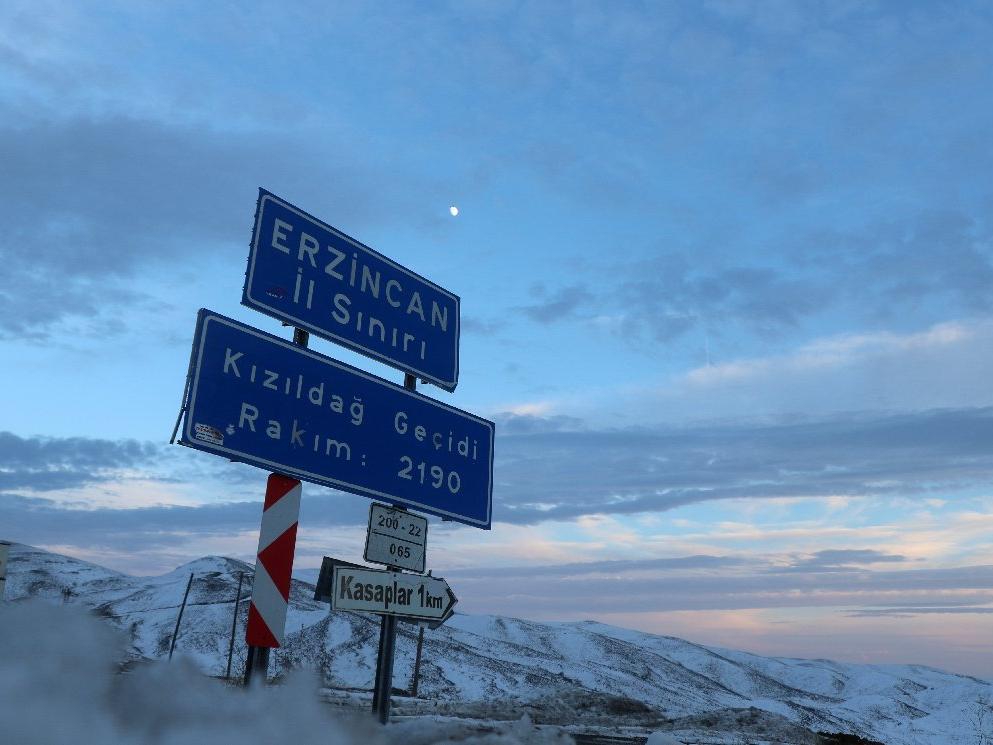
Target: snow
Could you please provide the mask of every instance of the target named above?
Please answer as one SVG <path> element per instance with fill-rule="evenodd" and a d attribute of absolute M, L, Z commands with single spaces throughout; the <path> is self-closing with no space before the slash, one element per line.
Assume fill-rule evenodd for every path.
<path fill-rule="evenodd" d="M 663 732 L 654 732 L 649 735 L 645 745 L 683 745 L 673 737 Z"/>
<path fill-rule="evenodd" d="M 269 745 L 274 742 L 315 743 L 334 745 L 384 745 L 399 741 L 411 745 L 468 742 L 465 723 L 425 718 L 381 727 L 369 717 L 346 716 L 324 705 L 314 693 L 317 681 L 305 674 L 290 676 L 282 685 L 241 689 L 207 678 L 188 660 L 142 665 L 120 675 L 117 665 L 127 657 L 127 636 L 81 609 L 33 602 L 0 604 L 0 723 L 4 742 L 44 745 L 83 741 L 112 745 L 155 742 L 165 745 Z M 477 735 L 470 741 L 482 745 L 566 744 L 570 739 L 541 729 L 524 720 L 506 723 L 491 723 L 491 731 Z"/>
<path fill-rule="evenodd" d="M 977 699 L 993 696 L 989 682 L 915 665 L 855 665 L 822 660 L 771 658 L 589 622 L 549 624 L 503 617 L 455 615 L 443 628 L 425 633 L 418 699 L 398 698 L 397 708 L 420 722 L 433 721 L 433 736 L 445 738 L 443 717 L 476 717 L 475 731 L 504 727 L 499 720 L 518 720 L 523 712 L 572 732 L 597 727 L 616 732 L 629 727 L 647 737 L 652 731 L 695 742 L 718 726 L 728 730 L 780 731 L 780 742 L 804 742 L 804 731 L 846 732 L 893 745 L 964 745 L 977 739 L 972 721 Z M 178 610 L 191 572 L 195 577 L 176 643 L 176 660 L 170 666 L 141 664 L 126 678 L 150 687 L 175 685 L 212 696 L 232 693 L 222 684 L 200 675 L 224 675 L 239 572 L 245 572 L 242 598 L 251 596 L 251 566 L 223 557 L 204 557 L 158 577 L 133 577 L 15 543 L 11 550 L 7 594 L 10 599 L 40 598 L 90 631 L 77 640 L 61 620 L 51 621 L 69 638 L 59 641 L 40 624 L 34 644 L 35 663 L 51 677 L 71 680 L 77 669 L 105 671 L 111 653 L 91 657 L 84 647 L 109 648 L 103 633 L 117 630 L 118 658 L 145 661 L 166 658 Z M 325 704 L 313 703 L 322 713 L 334 699 L 343 711 L 368 705 L 341 699 L 337 689 L 369 690 L 373 676 L 379 629 L 377 616 L 329 612 L 327 605 L 313 601 L 314 586 L 295 580 L 291 589 L 287 644 L 273 652 L 271 674 L 292 679 L 303 672 L 311 676 L 307 683 L 293 683 L 298 696 L 316 703 L 315 690 L 325 686 Z M 418 627 L 400 623 L 393 686 L 403 690 L 410 685 Z M 248 603 L 241 602 L 232 670 L 239 674 L 245 664 L 244 629 Z M 132 736 L 118 709 L 104 707 L 102 725 L 116 737 Z M 35 696 L 71 698 L 73 689 L 37 683 Z M 121 684 L 105 683 L 77 694 L 86 700 Z M 0 624 L 9 624 L 24 603 L 5 606 Z M 29 664 L 30 658 L 4 652 L 4 664 Z M 314 726 L 323 714 L 306 711 L 299 715 Z M 239 705 L 218 703 L 217 712 L 244 708 L 244 697 Z M 1 628 L 3 640 L 28 631 L 14 632 Z M 186 742 L 187 733 L 176 730 L 176 742 Z M 190 703 L 189 717 L 202 716 Z M 499 737 L 519 737 L 501 729 Z M 23 672 L 7 670 L 15 680 Z"/>

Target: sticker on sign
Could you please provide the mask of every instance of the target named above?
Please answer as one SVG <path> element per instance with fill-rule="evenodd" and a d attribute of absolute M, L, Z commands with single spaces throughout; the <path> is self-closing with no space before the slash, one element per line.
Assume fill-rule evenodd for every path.
<path fill-rule="evenodd" d="M 366 561 L 402 568 L 421 573 L 425 571 L 426 541 L 428 522 L 426 518 L 384 504 L 374 503 L 370 507 L 370 515 L 364 555 Z"/>

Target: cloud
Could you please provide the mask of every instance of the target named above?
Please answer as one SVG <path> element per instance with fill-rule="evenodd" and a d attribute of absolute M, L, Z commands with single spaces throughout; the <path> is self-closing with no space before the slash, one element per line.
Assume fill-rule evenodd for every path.
<path fill-rule="evenodd" d="M 805 558 L 797 560 L 791 565 L 785 568 L 784 571 L 803 572 L 821 571 L 840 572 L 850 571 L 856 566 L 872 565 L 879 563 L 900 563 L 908 560 L 904 555 L 888 554 L 872 549 L 827 549 L 816 552 Z"/>
<path fill-rule="evenodd" d="M 5 539 L 47 546 L 73 546 L 77 552 L 112 548 L 115 553 L 176 551 L 190 545 L 202 545 L 206 538 L 215 545 L 232 536 L 249 536 L 237 549 L 247 554 L 253 549 L 260 523 L 265 472 L 258 471 L 258 500 L 228 501 L 195 505 L 169 504 L 122 508 L 77 504 L 68 506 L 50 499 L 0 491 L 0 521 Z M 320 531 L 326 528 L 347 525 L 359 527 L 368 521 L 368 502 L 307 484 L 300 519 L 307 531 Z"/>
<path fill-rule="evenodd" d="M 993 473 L 993 454 L 985 444 L 993 440 L 993 407 L 883 415 L 859 415 L 778 423 L 747 423 L 668 427 L 536 431 L 498 436 L 494 520 L 522 523 L 568 519 L 588 514 L 628 514 L 666 510 L 696 502 L 743 497 L 763 498 L 850 495 L 926 495 L 941 489 L 957 490 L 988 483 Z"/>
<path fill-rule="evenodd" d="M 494 320 L 487 320 L 469 316 L 463 316 L 460 320 L 460 331 L 476 334 L 483 336 L 491 336 L 495 334 L 506 326 L 506 322 L 500 319 Z"/>
<path fill-rule="evenodd" d="M 95 438 L 21 437 L 8 432 L 0 432 L 0 521 L 6 538 L 46 545 L 72 545 L 89 549 L 113 546 L 116 550 L 147 551 L 179 547 L 209 536 L 216 539 L 258 530 L 266 471 L 212 457 L 184 448 L 130 440 L 113 441 Z M 336 526 L 364 524 L 369 514 L 366 501 L 323 487 L 307 484 L 301 513 L 309 528 L 319 529 Z"/>
<path fill-rule="evenodd" d="M 584 315 L 579 312 L 595 298 L 586 288 L 578 285 L 563 287 L 551 292 L 547 291 L 542 285 L 538 285 L 533 292 L 539 299 L 536 303 L 519 308 L 529 319 L 544 324 Z"/>
<path fill-rule="evenodd" d="M 874 219 L 857 228 L 845 230 L 826 229 L 805 235 L 805 245 L 798 255 L 799 261 L 828 277 L 836 288 L 839 299 L 862 308 L 865 317 L 898 318 L 904 308 L 935 307 L 946 314 L 951 307 L 956 312 L 977 313 L 988 312 L 993 305 L 993 227 L 977 216 L 959 208 L 924 208 L 901 219 L 888 218 Z"/>
<path fill-rule="evenodd" d="M 815 340 L 783 356 L 739 360 L 696 368 L 685 375 L 686 382 L 702 386 L 710 386 L 726 381 L 738 382 L 765 377 L 797 376 L 806 372 L 824 370 L 833 372 L 869 359 L 877 363 L 887 358 L 936 353 L 947 360 L 947 352 L 965 344 L 976 345 L 977 337 L 990 332 L 988 323 L 967 324 L 949 322 L 939 324 L 920 332 L 905 334 L 887 332 L 846 334 Z"/>
<path fill-rule="evenodd" d="M 881 570 L 850 566 L 826 573 L 817 564 L 784 573 L 793 557 L 768 552 L 760 555 L 688 556 L 632 561 L 593 561 L 586 564 L 542 565 L 447 570 L 446 578 L 462 591 L 469 612 L 501 612 L 499 608 L 516 607 L 535 617 L 575 618 L 585 613 L 649 613 L 683 611 L 792 608 L 857 608 L 845 613 L 875 613 L 878 607 L 884 607 L 880 615 L 901 615 L 909 608 L 949 607 L 979 607 L 993 602 L 993 565 Z"/>
<path fill-rule="evenodd" d="M 743 332 L 758 338 L 783 337 L 819 319 L 845 318 L 849 324 L 876 325 L 884 321 L 933 323 L 950 315 L 978 315 L 993 310 L 993 227 L 966 211 L 949 208 L 943 211 L 923 210 L 883 221 L 872 217 L 858 227 L 842 230 L 807 222 L 800 235 L 779 235 L 761 253 L 731 258 L 705 248 L 693 251 L 668 248 L 648 258 L 588 268 L 597 279 L 596 288 L 576 282 L 553 289 L 539 288 L 539 302 L 521 308 L 530 319 L 543 324 L 579 319 L 610 318 L 611 322 L 601 326 L 632 343 L 671 342 L 699 329 L 707 332 L 720 345 L 731 345 Z"/>
<path fill-rule="evenodd" d="M 634 341 L 670 342 L 702 326 L 716 332 L 742 327 L 752 334 L 772 334 L 796 327 L 805 319 L 825 309 L 829 301 L 828 281 L 820 278 L 794 276 L 773 267 L 740 265 L 714 269 L 693 267 L 685 256 L 669 254 L 635 262 L 612 272 L 623 277 L 621 281 L 594 294 L 577 284 L 547 292 L 541 301 L 522 309 L 530 319 L 545 324 L 568 319 L 595 318 L 591 309 L 580 315 L 580 308 L 600 308 L 603 317 L 613 319 L 607 327 L 616 334 Z"/>
<path fill-rule="evenodd" d="M 355 154 L 355 143 L 333 147 L 298 130 L 232 132 L 124 116 L 47 119 L 34 114 L 25 121 L 11 116 L 0 130 L 0 162 L 5 163 L 5 178 L 0 188 L 0 217 L 6 227 L 0 254 L 7 275 L 0 297 L 0 337 L 45 338 L 57 324 L 68 319 L 112 317 L 121 306 L 157 302 L 150 285 L 131 281 L 149 271 L 180 281 L 184 273 L 213 260 L 236 264 L 246 260 L 257 186 L 265 186 L 306 207 L 330 203 L 335 209 L 321 213 L 328 221 L 347 217 L 346 230 L 386 213 L 394 215 L 409 208 L 415 192 L 432 193 L 432 187 L 422 181 L 417 189 L 404 188 L 419 179 L 391 166 L 389 178 Z"/>
<path fill-rule="evenodd" d="M 620 575 L 632 572 L 651 572 L 701 570 L 715 571 L 750 564 L 751 560 L 742 557 L 722 556 L 695 555 L 689 556 L 658 558 L 635 560 L 614 560 L 581 562 L 547 565 L 537 565 L 502 567 L 483 567 L 457 570 L 458 576 L 463 579 L 483 579 L 494 577 L 505 579 L 539 576 L 567 577 L 572 578 L 599 575 Z"/>
<path fill-rule="evenodd" d="M 26 5 L 18 12 L 19 24 L 0 36 L 22 93 L 0 133 L 0 162 L 5 163 L 5 263 L 13 279 L 0 299 L 0 333 L 40 338 L 66 317 L 112 316 L 105 308 L 153 301 L 125 280 L 161 257 L 160 268 L 208 254 L 241 261 L 250 191 L 260 183 L 306 206 L 328 204 L 354 225 L 410 212 L 417 195 L 444 193 L 426 173 L 438 171 L 440 159 L 427 146 L 436 138 L 459 166 L 443 165 L 437 181 L 472 181 L 468 174 L 487 169 L 516 183 L 543 174 L 546 193 L 579 195 L 580 205 L 613 210 L 624 225 L 634 210 L 654 217 L 632 223 L 638 241 L 612 231 L 609 241 L 666 256 L 596 267 L 596 287 L 572 276 L 520 311 L 540 324 L 585 317 L 591 307 L 625 319 L 613 328 L 629 340 L 673 340 L 700 326 L 735 340 L 741 332 L 779 335 L 840 305 L 856 314 L 908 312 L 922 298 L 974 310 L 989 307 L 989 235 L 969 198 L 976 185 L 945 171 L 952 151 L 963 151 L 958 168 L 990 157 L 985 128 L 988 98 L 971 94 L 983 86 L 991 48 L 975 11 L 780 10 L 582 7 L 563 13 L 535 7 L 515 15 L 479 10 L 389 12 L 301 7 L 276 19 L 205 11 L 188 35 L 182 74 L 156 66 L 169 46 L 141 44 L 120 31 L 149 23 L 142 10 L 127 8 L 99 17 Z M 362 76 L 335 76 L 326 98 L 287 88 L 280 64 L 260 69 L 238 39 L 261 24 L 267 28 L 252 51 L 280 58 L 279 38 L 293 30 L 299 53 L 321 61 L 322 69 L 361 69 Z M 919 204 L 879 207 L 860 195 L 902 188 L 911 180 Z M 188 28 L 181 11 L 163 11 L 153 23 Z M 331 22 L 345 42 L 328 48 L 321 36 Z M 352 119 L 377 122 L 383 138 L 349 125 Z M 57 279 L 37 267 L 50 258 L 63 267 Z M 843 218 L 811 195 L 858 213 Z M 913 21 L 928 40 L 893 26 Z M 214 59 L 219 49 L 230 63 L 219 76 Z M 946 106 L 948 95 L 970 101 L 970 107 Z M 918 216 L 921 204 L 944 207 Z"/>
<path fill-rule="evenodd" d="M 7 536 L 17 540 L 24 538 L 41 545 L 63 544 L 69 541 L 78 546 L 112 545 L 122 549 L 141 550 L 142 546 L 148 549 L 181 543 L 192 534 L 211 535 L 235 532 L 257 526 L 260 518 L 260 505 L 249 502 L 224 503 L 219 505 L 142 507 L 129 509 L 101 508 L 91 509 L 67 508 L 52 500 L 3 492 L 0 496 L 0 509 Z"/>
<path fill-rule="evenodd" d="M 551 406 L 539 403 L 518 405 L 515 410 L 496 414 L 493 418 L 498 427 L 501 434 L 513 435 L 534 432 L 571 431 L 586 429 L 586 424 L 582 419 L 566 415 L 542 415 L 542 411 Z"/>
<path fill-rule="evenodd" d="M 987 606 L 956 606 L 946 607 L 913 606 L 909 607 L 883 608 L 873 608 L 850 611 L 846 615 L 855 618 L 877 618 L 895 616 L 906 618 L 921 615 L 978 615 L 993 614 L 993 607 Z"/>
<path fill-rule="evenodd" d="M 849 611 L 846 615 L 851 618 L 885 618 L 889 616 L 897 616 L 903 618 L 910 618 L 914 616 L 935 615 L 985 615 L 993 613 L 993 607 L 989 606 L 962 605 L 944 606 L 916 605 L 903 608 L 862 608 L 858 610 Z"/>
<path fill-rule="evenodd" d="M 21 437 L 9 432 L 0 432 L 0 490 L 24 488 L 47 491 L 73 488 L 107 479 L 111 472 L 126 468 L 149 466 L 160 452 L 157 446 L 132 440 L 112 440 L 78 437 L 65 438 L 33 437 Z"/>
<path fill-rule="evenodd" d="M 573 520 L 588 515 L 624 515 L 659 512 L 694 503 L 740 498 L 860 496 L 875 497 L 918 497 L 959 492 L 988 484 L 993 476 L 993 407 L 886 415 L 865 415 L 775 423 L 712 424 L 687 427 L 597 429 L 569 417 L 508 416 L 497 432 L 493 520 L 524 525 Z M 0 475 L 8 494 L 0 501 L 5 523 L 24 542 L 51 542 L 67 530 L 76 535 L 149 535 L 148 540 L 170 540 L 171 531 L 213 533 L 251 528 L 257 520 L 255 503 L 244 499 L 257 484 L 261 492 L 264 471 L 169 449 L 128 441 L 116 442 L 78 438 L 23 438 L 4 433 Z M 362 524 L 366 518 L 365 501 L 308 484 L 305 508 L 315 526 Z M 160 479 L 188 504 L 134 507 L 127 496 L 133 479 Z M 75 496 L 77 510 L 62 509 L 57 489 L 115 483 L 122 509 L 104 501 L 98 509 Z M 15 489 L 52 490 L 53 499 L 43 500 L 11 492 Z M 812 558 L 823 570 L 846 559 L 840 553 Z M 231 495 L 221 504 L 207 495 L 189 504 L 189 493 Z M 847 560 L 855 564 L 873 557 L 853 554 Z M 879 555 L 876 561 L 896 561 Z"/>
<path fill-rule="evenodd" d="M 670 341 L 702 325 L 713 330 L 743 327 L 752 333 L 772 333 L 796 326 L 805 318 L 824 309 L 829 297 L 826 284 L 821 278 L 795 276 L 770 266 L 740 264 L 708 268 L 684 255 L 668 253 L 658 257 L 637 262 L 621 269 L 622 281 L 605 293 L 604 303 L 624 320 L 614 328 L 628 338 Z"/>
<path fill-rule="evenodd" d="M 588 390 L 557 401 L 549 400 L 547 412 L 565 411 L 591 419 L 635 422 L 728 420 L 759 417 L 786 418 L 802 414 L 808 418 L 846 416 L 855 411 L 921 411 L 931 409 L 960 409 L 993 405 L 993 391 L 985 372 L 993 366 L 993 320 L 987 317 L 970 320 L 946 322 L 905 333 L 878 331 L 825 336 L 799 345 L 787 351 L 763 356 L 742 356 L 695 367 L 652 385 L 621 389 Z"/>

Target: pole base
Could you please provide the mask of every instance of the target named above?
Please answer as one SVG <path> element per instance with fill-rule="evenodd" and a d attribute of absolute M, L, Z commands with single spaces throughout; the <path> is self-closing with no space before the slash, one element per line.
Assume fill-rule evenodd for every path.
<path fill-rule="evenodd" d="M 263 685 L 267 683 L 268 664 L 269 664 L 270 649 L 266 647 L 249 646 L 246 661 L 244 680 L 244 686 L 250 686 L 258 684 Z"/>

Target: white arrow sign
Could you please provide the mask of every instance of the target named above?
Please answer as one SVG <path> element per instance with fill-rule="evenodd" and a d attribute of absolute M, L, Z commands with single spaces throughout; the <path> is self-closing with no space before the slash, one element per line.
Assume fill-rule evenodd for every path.
<path fill-rule="evenodd" d="M 418 619 L 441 620 L 449 617 L 457 599 L 445 579 L 428 576 L 419 576 L 384 570 L 363 569 L 338 565 L 334 567 L 331 603 L 332 610 L 363 611 Z"/>

